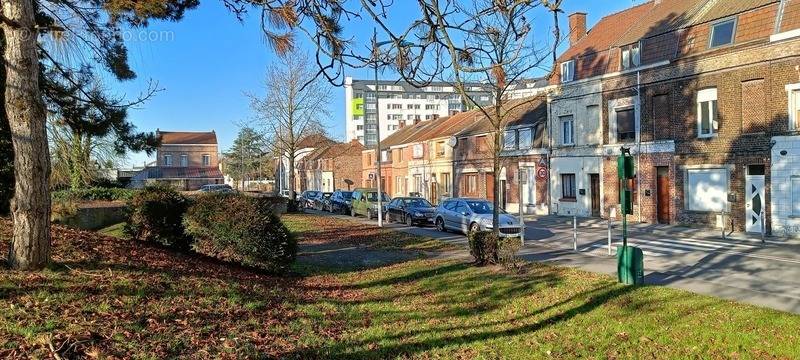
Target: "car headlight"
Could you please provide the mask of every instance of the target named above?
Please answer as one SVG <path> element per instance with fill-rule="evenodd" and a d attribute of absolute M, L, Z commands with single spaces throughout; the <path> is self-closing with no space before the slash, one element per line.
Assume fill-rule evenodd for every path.
<path fill-rule="evenodd" d="M 415 217 L 423 217 L 424 215 L 420 212 L 414 212 L 413 215 Z"/>
<path fill-rule="evenodd" d="M 372 208 L 373 210 L 377 210 L 378 207 L 377 204 L 372 204 Z"/>

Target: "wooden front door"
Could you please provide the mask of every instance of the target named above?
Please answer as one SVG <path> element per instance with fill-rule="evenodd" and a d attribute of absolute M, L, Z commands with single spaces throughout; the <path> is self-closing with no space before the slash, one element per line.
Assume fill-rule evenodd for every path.
<path fill-rule="evenodd" d="M 661 224 L 670 224 L 670 180 L 668 167 L 656 167 L 657 177 L 656 191 L 657 199 L 657 221 Z"/>
<path fill-rule="evenodd" d="M 485 175 L 486 197 L 489 201 L 493 201 L 494 199 L 494 182 L 495 180 L 493 174 L 489 173 L 486 173 Z"/>
<path fill-rule="evenodd" d="M 600 183 L 599 174 L 589 174 L 590 178 L 591 214 L 594 217 L 598 217 L 601 215 L 600 204 Z"/>

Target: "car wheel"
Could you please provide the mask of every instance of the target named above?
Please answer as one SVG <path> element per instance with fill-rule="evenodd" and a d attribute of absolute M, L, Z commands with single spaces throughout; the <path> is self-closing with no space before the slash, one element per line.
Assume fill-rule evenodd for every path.
<path fill-rule="evenodd" d="M 368 210 L 367 216 L 368 214 L 368 219 L 371 220 L 373 219 L 373 214 L 372 210 Z"/>
<path fill-rule="evenodd" d="M 443 219 L 441 218 L 437 218 L 435 223 L 436 225 L 437 230 L 441 232 L 446 232 L 446 228 L 445 228 Z"/>
<path fill-rule="evenodd" d="M 477 223 L 472 223 L 469 228 L 469 232 L 472 233 L 480 232 L 480 225 Z"/>
<path fill-rule="evenodd" d="M 413 226 L 413 219 L 410 214 L 406 214 L 405 217 L 405 224 L 410 227 Z"/>

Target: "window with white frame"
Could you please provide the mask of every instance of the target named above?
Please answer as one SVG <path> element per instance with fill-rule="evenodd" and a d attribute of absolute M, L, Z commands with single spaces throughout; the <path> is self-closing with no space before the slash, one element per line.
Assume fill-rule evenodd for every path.
<path fill-rule="evenodd" d="M 172 155 L 164 155 L 163 160 L 164 158 L 164 165 L 167 166 L 172 166 L 173 164 L 173 162 Z"/>
<path fill-rule="evenodd" d="M 640 64 L 640 43 L 636 42 L 638 43 L 627 45 L 621 48 L 621 66 L 622 70 L 626 70 L 632 68 L 638 67 Z"/>
<path fill-rule="evenodd" d="M 620 109 L 615 109 L 617 131 L 616 138 L 618 143 L 632 142 L 636 140 L 635 121 L 635 112 L 633 106 L 628 108 Z"/>
<path fill-rule="evenodd" d="M 736 23 L 736 18 L 730 18 L 718 22 L 711 25 L 711 32 L 709 48 L 713 48 L 731 44 L 734 42 Z"/>
<path fill-rule="evenodd" d="M 423 145 L 421 144 L 415 144 L 412 149 L 412 154 L 413 158 L 417 159 L 423 157 Z"/>
<path fill-rule="evenodd" d="M 388 150 L 382 150 L 381 153 L 381 162 L 387 162 L 389 159 L 389 154 Z"/>
<path fill-rule="evenodd" d="M 800 176 L 794 176 L 790 178 L 791 182 L 792 200 L 792 216 L 800 216 Z"/>
<path fill-rule="evenodd" d="M 575 145 L 574 132 L 574 120 L 573 115 L 567 115 L 565 116 L 560 116 L 559 119 L 561 126 L 561 135 L 562 145 Z"/>
<path fill-rule="evenodd" d="M 504 136 L 503 138 L 504 142 L 503 149 L 506 150 L 513 150 L 517 149 L 517 131 L 515 130 L 508 130 L 504 132 Z"/>
<path fill-rule="evenodd" d="M 574 80 L 574 70 L 575 64 L 574 60 L 570 60 L 560 64 L 561 76 L 561 82 L 563 83 L 570 82 Z"/>
<path fill-rule="evenodd" d="M 715 135 L 718 129 L 717 112 L 718 112 L 717 99 L 717 88 L 710 88 L 699 91 L 697 97 L 697 115 L 698 137 L 711 137 Z"/>
<path fill-rule="evenodd" d="M 532 128 L 523 128 L 518 130 L 518 148 L 523 150 L 532 148 Z"/>
<path fill-rule="evenodd" d="M 202 163 L 204 167 L 210 166 L 210 155 L 206 154 L 205 154 L 203 155 L 202 156 Z"/>
<path fill-rule="evenodd" d="M 691 169 L 687 170 L 687 179 L 685 192 L 686 196 L 687 209 L 691 211 L 716 212 L 720 212 L 726 209 L 728 190 L 728 170 L 724 168 L 712 168 L 708 169 Z"/>
<path fill-rule="evenodd" d="M 180 166 L 183 167 L 188 167 L 188 155 L 184 154 L 183 154 L 181 155 L 180 156 Z"/>
<path fill-rule="evenodd" d="M 793 84 L 785 86 L 788 92 L 789 110 L 788 108 L 789 116 L 789 122 L 788 126 L 789 130 L 800 130 L 800 84 Z"/>

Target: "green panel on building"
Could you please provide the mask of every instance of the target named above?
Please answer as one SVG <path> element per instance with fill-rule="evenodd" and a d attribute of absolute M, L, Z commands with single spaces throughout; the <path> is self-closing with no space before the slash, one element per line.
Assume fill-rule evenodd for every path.
<path fill-rule="evenodd" d="M 356 116 L 363 116 L 364 114 L 364 98 L 354 98 L 352 101 L 352 107 L 353 115 Z"/>

